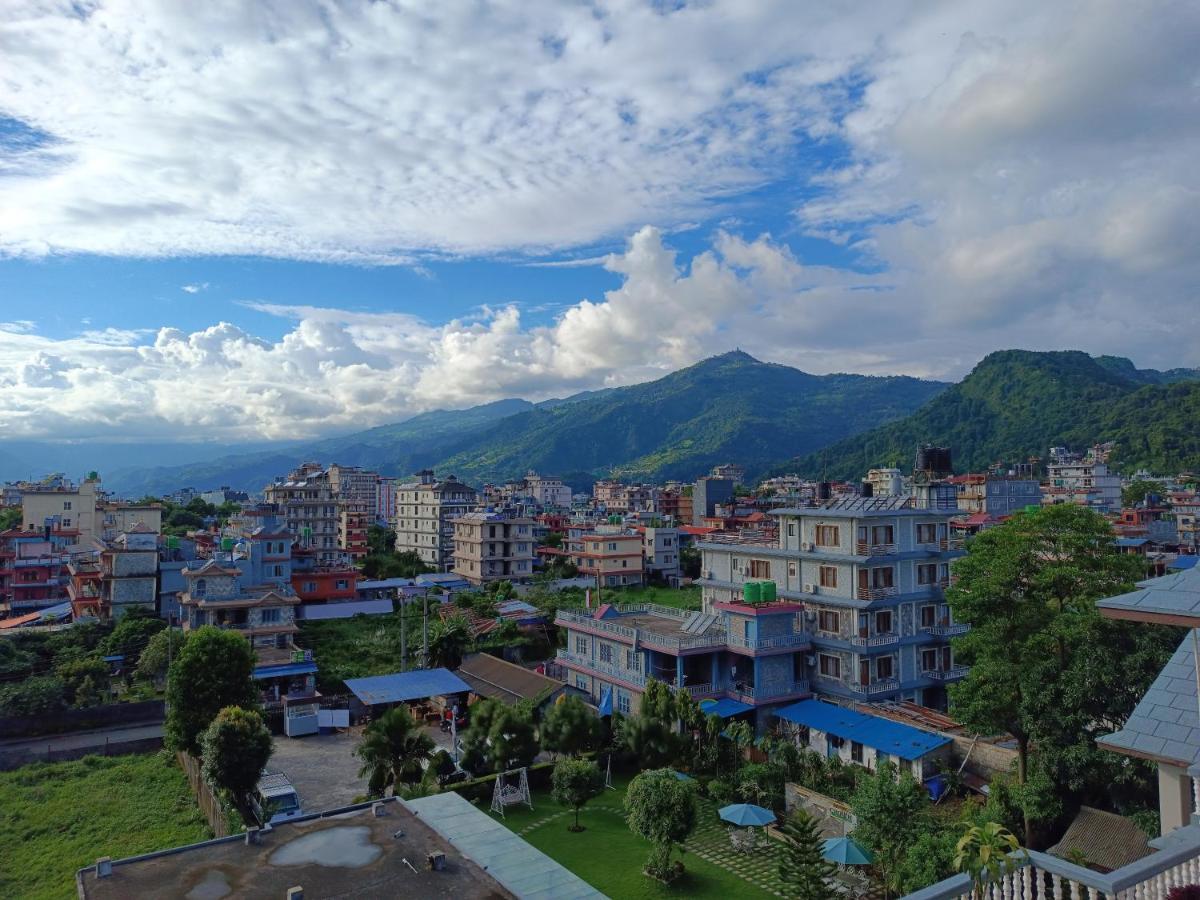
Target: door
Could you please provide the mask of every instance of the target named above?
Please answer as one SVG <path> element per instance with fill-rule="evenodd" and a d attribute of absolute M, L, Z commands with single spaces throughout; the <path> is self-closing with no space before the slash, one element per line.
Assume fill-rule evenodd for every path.
<path fill-rule="evenodd" d="M 871 665 L 869 659 L 861 659 L 859 665 L 859 683 L 865 686 L 871 684 Z"/>
<path fill-rule="evenodd" d="M 834 742 L 834 738 L 832 735 L 826 734 L 826 755 L 829 759 L 838 756 L 838 750 Z"/>

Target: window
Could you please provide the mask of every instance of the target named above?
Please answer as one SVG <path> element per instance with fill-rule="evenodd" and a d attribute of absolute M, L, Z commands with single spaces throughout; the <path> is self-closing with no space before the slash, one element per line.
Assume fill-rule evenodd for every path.
<path fill-rule="evenodd" d="M 280 610 L 276 608 L 270 608 L 268 609 L 261 609 L 260 614 L 261 622 L 264 624 L 274 624 L 280 622 Z"/>
<path fill-rule="evenodd" d="M 830 678 L 841 678 L 840 667 L 841 659 L 838 657 L 822 654 L 818 656 L 819 670 L 820 675 Z"/>
<path fill-rule="evenodd" d="M 882 610 L 875 613 L 875 626 L 877 634 L 890 634 L 893 630 L 893 615 L 891 610 Z"/>
<path fill-rule="evenodd" d="M 926 628 L 933 627 L 936 623 L 936 607 L 931 604 L 920 606 L 920 624 L 922 628 Z"/>
<path fill-rule="evenodd" d="M 608 551 L 617 551 L 617 546 L 616 542 L 608 542 Z"/>
<path fill-rule="evenodd" d="M 599 647 L 599 658 L 601 662 L 612 663 L 613 659 L 612 646 L 606 643 L 601 643 Z"/>
<path fill-rule="evenodd" d="M 625 667 L 633 671 L 641 672 L 641 658 L 639 653 L 629 649 L 625 649 Z"/>
<path fill-rule="evenodd" d="M 624 691 L 617 691 L 617 708 L 620 713 L 627 715 L 631 713 L 631 704 L 630 695 Z"/>
<path fill-rule="evenodd" d="M 63 506 L 63 511 L 72 511 L 72 501 L 64 501 Z"/>
<path fill-rule="evenodd" d="M 863 592 L 880 589 L 890 588 L 894 586 L 894 568 L 888 567 L 871 569 L 859 568 L 858 573 L 859 590 Z"/>
<path fill-rule="evenodd" d="M 192 592 L 192 595 L 197 598 L 204 598 L 207 594 L 207 584 L 206 579 L 200 578 L 195 581 Z"/>
<path fill-rule="evenodd" d="M 66 517 L 62 519 L 62 526 L 65 528 L 70 528 L 72 524 L 72 518 Z"/>
<path fill-rule="evenodd" d="M 937 583 L 937 564 L 922 564 L 917 566 L 917 583 L 920 585 L 929 585 Z"/>
<path fill-rule="evenodd" d="M 840 623 L 840 612 L 836 611 L 822 610 L 818 612 L 818 627 L 821 632 L 840 633 L 841 628 Z"/>
<path fill-rule="evenodd" d="M 937 659 L 938 655 L 936 649 L 925 649 L 921 651 L 921 668 L 923 672 L 929 672 L 937 669 Z"/>
<path fill-rule="evenodd" d="M 306 592 L 315 592 L 317 588 L 316 582 L 309 581 L 304 583 L 303 590 Z"/>
<path fill-rule="evenodd" d="M 344 579 L 336 580 L 336 584 L 335 586 L 337 590 L 344 590 L 348 589 L 348 580 Z"/>
<path fill-rule="evenodd" d="M 825 525 L 818 525 L 815 529 L 815 545 L 823 547 L 836 547 L 840 545 L 840 531 L 839 526 Z"/>
<path fill-rule="evenodd" d="M 284 573 L 283 566 L 279 565 L 272 566 L 272 571 L 273 577 L 282 577 Z"/>
<path fill-rule="evenodd" d="M 871 543 L 875 545 L 886 545 L 894 543 L 894 527 L 890 525 L 885 526 L 873 526 L 871 530 Z"/>
<path fill-rule="evenodd" d="M 916 539 L 917 543 L 934 543 L 937 539 L 937 530 L 935 524 L 918 524 L 916 527 Z"/>
<path fill-rule="evenodd" d="M 859 764 L 863 764 L 863 744 L 856 741 L 851 741 L 851 757 L 852 761 Z"/>
<path fill-rule="evenodd" d="M 821 587 L 836 589 L 838 585 L 838 569 L 834 566 L 821 566 L 819 569 L 819 583 Z"/>
<path fill-rule="evenodd" d="M 575 643 L 575 653 L 585 655 L 589 653 L 588 640 L 586 637 L 576 636 Z"/>
<path fill-rule="evenodd" d="M 788 562 L 788 574 L 790 578 L 796 578 L 798 575 L 798 568 L 797 563 L 793 562 Z"/>
<path fill-rule="evenodd" d="M 877 680 L 884 681 L 889 680 L 893 677 L 894 669 L 894 659 L 890 656 L 885 656 L 876 659 L 876 674 Z"/>
<path fill-rule="evenodd" d="M 796 524 L 793 522 L 789 522 L 787 526 L 787 537 L 795 537 L 796 533 Z"/>
<path fill-rule="evenodd" d="M 580 690 L 586 692 L 589 690 L 588 678 L 585 676 L 576 674 L 576 687 Z"/>
<path fill-rule="evenodd" d="M 770 572 L 770 565 L 769 561 L 763 560 L 756 560 L 752 559 L 750 562 L 750 577 L 755 578 L 768 579 L 771 577 Z"/>

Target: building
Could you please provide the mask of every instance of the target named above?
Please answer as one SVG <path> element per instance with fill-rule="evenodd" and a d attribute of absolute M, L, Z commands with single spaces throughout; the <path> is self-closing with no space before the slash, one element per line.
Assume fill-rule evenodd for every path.
<path fill-rule="evenodd" d="M 701 477 L 694 485 L 692 497 L 692 519 L 690 524 L 703 526 L 705 518 L 714 516 L 718 505 L 728 504 L 734 498 L 734 481 L 725 478 Z"/>
<path fill-rule="evenodd" d="M 654 525 L 641 528 L 643 540 L 643 562 L 645 574 L 650 577 L 666 580 L 679 577 L 681 573 L 679 534 L 678 528 Z"/>
<path fill-rule="evenodd" d="M 1042 501 L 1042 488 L 1037 479 L 993 474 L 967 474 L 948 477 L 947 482 L 955 486 L 957 494 L 957 506 L 960 511 L 972 515 L 983 514 L 992 519 L 1009 516 L 1030 506 L 1039 506 Z"/>
<path fill-rule="evenodd" d="M 525 489 L 529 496 L 539 505 L 544 508 L 561 509 L 569 508 L 571 504 L 571 490 L 560 478 L 549 476 L 542 476 L 531 470 L 525 477 Z"/>
<path fill-rule="evenodd" d="M 709 475 L 714 478 L 729 480 L 738 485 L 745 484 L 746 472 L 744 466 L 733 464 L 721 464 L 713 467 Z"/>
<path fill-rule="evenodd" d="M 477 503 L 477 492 L 471 487 L 459 481 L 452 475 L 442 480 L 437 479 L 431 469 L 416 473 L 415 480 L 397 485 L 396 552 L 414 552 L 427 564 L 442 572 L 449 572 L 454 569 L 455 534 L 453 520 L 471 511 Z"/>
<path fill-rule="evenodd" d="M 471 512 L 453 519 L 453 543 L 454 573 L 476 585 L 499 580 L 520 580 L 529 578 L 533 573 L 535 554 L 533 534 L 534 520 L 530 518 L 511 518 L 499 513 L 483 512 Z"/>
<path fill-rule="evenodd" d="M 858 700 L 910 700 L 938 710 L 946 707 L 946 683 L 963 678 L 968 670 L 955 662 L 949 638 L 968 629 L 966 624 L 953 622 L 943 594 L 950 581 L 950 562 L 962 553 L 960 541 L 949 534 L 954 490 L 938 484 L 915 496 L 871 498 L 852 497 L 826 501 L 825 506 L 773 509 L 780 525 L 775 541 L 712 537 L 696 542 L 702 553 L 702 593 L 705 612 L 742 598 L 748 582 L 774 582 L 779 598 L 800 604 L 812 635 L 813 665 L 804 675 L 820 694 Z"/>
<path fill-rule="evenodd" d="M 63 545 L 63 539 L 48 535 L 43 531 L 26 531 L 15 529 L 0 533 L 0 618 L 29 614 L 61 603 L 68 598 L 67 588 L 69 555 Z"/>
<path fill-rule="evenodd" d="M 619 518 L 608 524 L 594 524 L 587 522 L 574 522 L 568 525 L 562 548 L 541 547 L 537 550 L 543 556 L 564 558 L 577 567 L 580 575 L 595 578 L 599 585 L 613 587 L 642 585 L 646 579 L 643 554 L 644 538 L 639 531 L 616 523 Z"/>
<path fill-rule="evenodd" d="M 131 609 L 137 608 L 153 612 L 157 607 L 158 537 L 156 532 L 139 523 L 118 535 L 114 540 L 104 543 L 99 551 L 100 587 L 101 612 L 104 618 L 118 619 Z"/>
<path fill-rule="evenodd" d="M 644 604 L 620 607 L 605 603 L 593 612 L 559 610 L 555 623 L 566 631 L 566 649 L 558 651 L 556 661 L 564 670 L 566 683 L 587 695 L 593 703 L 611 702 L 613 709 L 624 714 L 638 711 L 647 682 L 651 678 L 688 691 L 696 699 L 717 701 L 706 705 L 710 711 L 723 717 L 746 716 L 763 732 L 773 723 L 772 709 L 810 695 L 805 658 L 810 650 L 811 637 L 803 627 L 802 604 L 784 602 L 757 606 L 736 601 L 715 604 L 706 612 L 694 612 Z"/>
<path fill-rule="evenodd" d="M 21 493 L 22 521 L 27 531 L 41 531 L 47 527 L 64 536 L 74 537 L 74 543 L 89 549 L 96 540 L 110 540 L 140 524 L 156 534 L 161 533 L 162 506 L 156 503 L 142 504 L 110 500 L 101 489 L 99 475 L 84 479 L 78 486 L 59 478 L 47 483 L 27 486 Z"/>
<path fill-rule="evenodd" d="M 227 486 L 223 486 L 216 490 L 202 492 L 198 495 L 203 501 L 214 506 L 220 506 L 227 503 L 248 503 L 251 499 L 245 491 L 234 490 Z M 192 490 L 188 500 L 180 500 L 181 505 L 186 505 L 193 497 L 198 496 Z M 180 497 L 185 496 L 188 488 L 183 491 L 179 492 Z"/>
<path fill-rule="evenodd" d="M 865 482 L 871 485 L 872 495 L 877 496 L 897 496 L 904 493 L 904 487 L 901 472 L 898 468 L 876 468 L 868 471 Z"/>
<path fill-rule="evenodd" d="M 354 467 L 332 465 L 327 469 L 310 461 L 267 487 L 264 492 L 267 503 L 273 506 L 301 548 L 314 550 L 322 564 L 334 565 L 347 559 L 365 556 L 367 551 L 366 530 L 373 520 L 377 504 L 377 475 Z"/>
<path fill-rule="evenodd" d="M 693 512 L 691 487 L 675 486 L 666 488 L 660 491 L 657 498 L 658 513 L 661 517 L 670 519 L 677 525 L 690 525 L 693 521 Z"/>
<path fill-rule="evenodd" d="M 394 529 L 396 514 L 396 491 L 399 479 L 380 475 L 379 479 L 375 518 L 377 524 Z"/>
<path fill-rule="evenodd" d="M 1088 507 L 1103 513 L 1115 512 L 1120 509 L 1122 486 L 1120 477 L 1109 471 L 1106 461 L 1107 456 L 1102 448 L 1093 448 L 1083 455 L 1073 453 L 1061 447 L 1050 448 L 1050 458 L 1047 468 L 1047 478 L 1042 488 L 1042 504 L 1048 505 L 1070 503 Z"/>

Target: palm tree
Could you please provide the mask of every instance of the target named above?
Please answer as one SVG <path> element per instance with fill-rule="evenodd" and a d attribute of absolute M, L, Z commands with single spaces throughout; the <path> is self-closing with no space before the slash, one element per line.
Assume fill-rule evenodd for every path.
<path fill-rule="evenodd" d="M 956 869 L 972 877 L 974 897 L 983 897 L 989 881 L 997 879 L 1006 871 L 1012 861 L 1011 856 L 1023 853 L 1015 836 L 1000 824 L 991 821 L 981 826 L 971 826 L 957 842 L 954 863 Z"/>
<path fill-rule="evenodd" d="M 369 792 L 373 795 L 383 795 L 387 789 L 401 783 L 413 783 L 421 780 L 424 772 L 424 764 L 436 747 L 434 741 L 419 728 L 404 707 L 391 708 L 367 727 L 355 753 L 364 762 L 358 777 L 369 777 Z"/>
<path fill-rule="evenodd" d="M 429 648 L 429 666 L 434 668 L 441 667 L 452 669 L 461 665 L 462 658 L 470 646 L 472 638 L 467 620 L 461 616 L 454 616 L 448 619 L 434 623 L 430 631 Z"/>

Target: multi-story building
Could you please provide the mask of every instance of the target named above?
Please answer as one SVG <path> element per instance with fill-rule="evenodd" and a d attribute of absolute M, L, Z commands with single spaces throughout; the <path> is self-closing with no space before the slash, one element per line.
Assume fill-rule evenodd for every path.
<path fill-rule="evenodd" d="M 657 513 L 664 518 L 669 518 L 677 525 L 690 525 L 693 521 L 691 488 L 680 486 L 672 486 L 659 491 L 657 498 Z"/>
<path fill-rule="evenodd" d="M 1114 512 L 1120 509 L 1122 486 L 1120 476 L 1110 472 L 1105 461 L 1106 455 L 1102 448 L 1094 448 L 1085 455 L 1081 456 L 1060 447 L 1050 449 L 1050 460 L 1047 466 L 1047 478 L 1042 488 L 1041 503 L 1047 505 L 1070 503 L 1089 507 L 1103 513 Z"/>
<path fill-rule="evenodd" d="M 617 607 L 606 603 L 593 612 L 559 610 L 555 623 L 566 631 L 567 647 L 558 652 L 557 662 L 565 668 L 567 683 L 589 695 L 597 703 L 609 692 L 614 709 L 626 714 L 638 711 L 647 681 L 651 678 L 688 691 L 696 699 L 719 699 L 715 712 L 723 716 L 750 714 L 761 731 L 770 726 L 773 709 L 810 695 L 805 663 L 811 636 L 803 628 L 802 604 L 788 602 L 754 605 L 736 601 L 714 602 L 708 612 L 692 612 L 648 604 Z"/>
<path fill-rule="evenodd" d="M 314 461 L 302 465 L 284 478 L 266 487 L 264 491 L 266 502 L 274 506 L 284 525 L 301 547 L 313 549 L 326 564 L 341 562 L 342 554 L 338 546 L 341 519 L 339 502 L 327 471 Z"/>
<path fill-rule="evenodd" d="M 734 497 L 734 481 L 724 478 L 702 477 L 694 485 L 692 497 L 692 519 L 690 524 L 703 526 L 705 518 L 714 516 L 718 505 L 728 504 Z"/>
<path fill-rule="evenodd" d="M 396 491 L 399 479 L 380 475 L 379 480 L 375 516 L 376 523 L 394 529 L 396 514 Z"/>
<path fill-rule="evenodd" d="M 643 540 L 643 562 L 646 575 L 666 580 L 681 575 L 679 537 L 679 530 L 675 527 L 664 527 L 660 525 L 651 525 L 641 529 Z"/>
<path fill-rule="evenodd" d="M 85 478 L 78 486 L 58 479 L 48 483 L 28 486 L 21 494 L 22 521 L 26 530 L 41 531 L 48 527 L 63 535 L 74 535 L 76 544 L 89 549 L 95 540 L 110 540 L 140 524 L 157 534 L 161 532 L 162 506 L 156 503 L 127 503 L 109 499 L 101 489 L 99 476 Z"/>
<path fill-rule="evenodd" d="M 415 474 L 415 480 L 397 486 L 396 552 L 413 551 L 427 564 L 442 572 L 450 572 L 454 567 L 455 532 L 452 520 L 471 511 L 477 503 L 477 492 L 471 487 L 459 481 L 452 475 L 439 481 L 432 470 L 424 470 Z"/>
<path fill-rule="evenodd" d="M 1175 518 L 1180 544 L 1195 549 L 1200 541 L 1200 492 L 1193 490 L 1171 492 L 1168 496 L 1168 500 Z"/>
<path fill-rule="evenodd" d="M 543 508 L 560 509 L 570 508 L 571 503 L 571 490 L 560 478 L 540 475 L 533 471 L 529 471 L 525 477 L 525 490 L 532 499 Z"/>
<path fill-rule="evenodd" d="M 1041 485 L 1036 479 L 1002 475 L 977 473 L 949 477 L 947 481 L 955 486 L 957 493 L 957 504 L 960 511 L 970 514 L 983 514 L 993 518 L 1009 516 L 1030 506 L 1040 506 L 1042 498 Z"/>
<path fill-rule="evenodd" d="M 612 517 L 609 524 L 597 524 L 585 521 L 572 522 L 568 526 L 563 546 L 559 548 L 541 548 L 539 552 L 545 556 L 555 556 L 565 558 L 577 567 L 580 575 L 596 578 L 600 586 L 616 587 L 640 585 L 646 580 L 643 553 L 644 538 L 639 530 L 621 525 L 618 517 Z"/>
<path fill-rule="evenodd" d="M 62 546 L 62 540 L 46 535 L 44 530 L 37 532 L 15 529 L 0 533 L 0 618 L 26 614 L 58 604 L 68 597 L 67 590 L 69 555 Z"/>
<path fill-rule="evenodd" d="M 471 512 L 453 519 L 454 557 L 454 573 L 476 585 L 492 581 L 525 579 L 532 575 L 535 555 L 533 532 L 535 521 L 530 518 L 519 517 L 515 518 L 492 512 Z"/>
<path fill-rule="evenodd" d="M 710 473 L 711 477 L 730 480 L 736 484 L 745 484 L 746 472 L 744 466 L 736 464 L 721 464 L 713 467 Z"/>
<path fill-rule="evenodd" d="M 149 527 L 139 523 L 111 540 L 94 540 L 90 551 L 73 551 L 67 570 L 69 575 L 68 594 L 75 617 L 91 616 L 103 619 L 119 619 L 133 607 L 158 612 L 158 570 L 159 558 L 158 535 Z"/>
<path fill-rule="evenodd" d="M 865 482 L 872 486 L 872 495 L 877 496 L 896 496 L 904 493 L 903 478 L 898 468 L 876 468 L 868 471 Z"/>
<path fill-rule="evenodd" d="M 720 608 L 716 604 L 735 602 L 749 582 L 772 581 L 782 599 L 801 604 L 807 628 L 811 630 L 813 649 L 811 680 L 818 693 L 859 700 L 911 700 L 936 709 L 946 708 L 945 684 L 962 678 L 968 670 L 955 662 L 949 638 L 966 630 L 967 625 L 953 622 L 942 594 L 950 579 L 950 562 L 961 553 L 959 542 L 948 531 L 953 510 L 953 488 L 928 490 L 919 497 L 841 498 L 815 508 L 782 508 L 771 511 L 780 523 L 775 542 L 713 537 L 696 544 L 702 551 L 702 596 L 706 612 Z"/>

